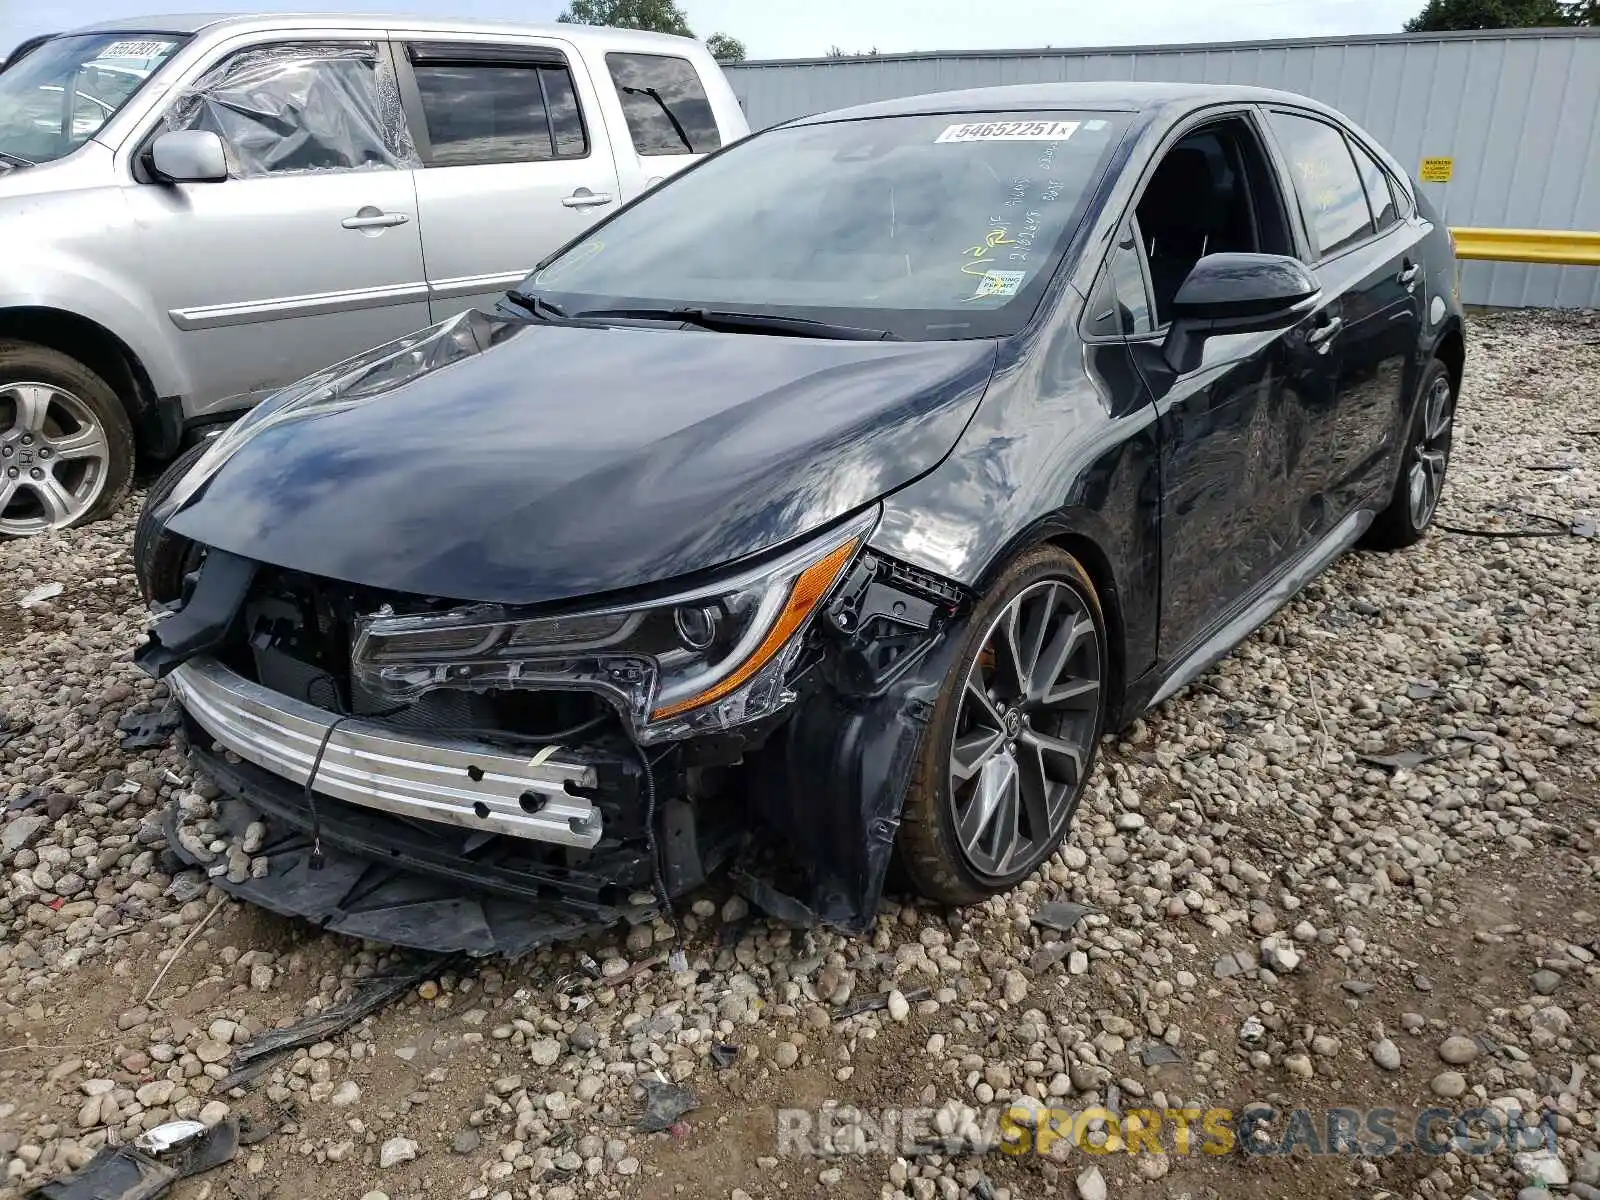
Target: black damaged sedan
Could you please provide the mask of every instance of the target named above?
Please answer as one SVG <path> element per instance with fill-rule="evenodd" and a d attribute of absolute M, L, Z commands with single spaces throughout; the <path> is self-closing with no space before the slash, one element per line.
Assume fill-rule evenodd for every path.
<path fill-rule="evenodd" d="M 173 810 L 171 844 L 236 894 L 354 935 L 437 949 L 513 953 L 622 919 L 645 920 L 722 866 L 770 914 L 860 931 L 870 925 L 887 879 L 943 903 L 967 904 L 1014 886 L 1058 850 L 1091 774 L 1098 739 L 1182 688 L 1353 544 L 1401 548 L 1426 533 L 1444 482 L 1465 347 L 1450 234 L 1393 158 L 1341 115 L 1294 94 L 1216 86 L 1087 84 L 1011 87 L 888 102 L 797 121 L 735 144 L 623 209 L 547 260 L 494 310 L 470 312 L 290 386 L 161 481 L 149 499 L 135 545 L 141 582 L 159 617 L 138 657 L 177 697 L 193 757 L 223 794 L 214 811 Z"/>

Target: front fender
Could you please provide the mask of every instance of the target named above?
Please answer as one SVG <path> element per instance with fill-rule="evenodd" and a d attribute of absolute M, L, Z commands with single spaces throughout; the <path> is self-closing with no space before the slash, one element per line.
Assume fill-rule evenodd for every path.
<path fill-rule="evenodd" d="M 0 266 L 0 311 L 21 308 L 50 310 L 90 321 L 114 336 L 134 355 L 158 396 L 187 396 L 191 381 L 173 342 L 175 334 L 157 304 L 130 267 L 137 262 L 138 231 L 128 219 L 119 189 L 98 188 L 43 196 L 13 197 L 0 206 L 0 232 L 6 251 Z"/>
<path fill-rule="evenodd" d="M 785 728 L 780 761 L 771 764 L 773 778 L 759 779 L 752 797 L 764 822 L 785 851 L 780 882 L 744 874 L 740 882 L 755 902 L 777 917 L 801 924 L 823 923 L 857 936 L 873 926 L 897 839 L 902 810 L 940 691 L 962 645 L 963 619 L 950 622 L 919 649 L 915 662 L 880 693 L 862 698 L 850 687 L 831 682 L 806 697 Z"/>

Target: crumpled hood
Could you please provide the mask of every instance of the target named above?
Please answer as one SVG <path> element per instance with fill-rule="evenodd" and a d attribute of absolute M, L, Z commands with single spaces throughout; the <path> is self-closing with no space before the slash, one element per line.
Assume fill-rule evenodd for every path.
<path fill-rule="evenodd" d="M 286 389 L 234 428 L 176 493 L 181 503 L 207 480 L 168 525 L 183 536 L 263 562 L 343 581 L 419 595 L 508 604 L 533 604 L 631 588 L 707 569 L 778 546 L 863 506 L 933 468 L 952 448 L 982 396 L 996 355 L 994 342 L 850 342 L 670 329 L 567 327 L 472 311 Z"/>

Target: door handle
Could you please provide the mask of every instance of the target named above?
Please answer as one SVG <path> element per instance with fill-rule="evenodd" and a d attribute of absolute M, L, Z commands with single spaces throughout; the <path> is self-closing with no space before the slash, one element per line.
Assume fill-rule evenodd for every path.
<path fill-rule="evenodd" d="M 364 213 L 344 218 L 342 222 L 342 228 L 355 230 L 381 228 L 396 226 L 406 223 L 410 218 L 404 213 L 379 213 Z"/>
<path fill-rule="evenodd" d="M 578 209 L 601 206 L 611 203 L 614 199 L 610 193 L 595 193 L 586 188 L 579 188 L 571 195 L 565 198 L 561 202 L 565 207 Z"/>
<path fill-rule="evenodd" d="M 1416 280 L 1420 274 L 1421 269 L 1419 265 L 1407 260 L 1397 278 L 1399 283 L 1409 288 Z"/>
<path fill-rule="evenodd" d="M 1308 345 L 1317 349 L 1319 353 L 1326 353 L 1332 341 L 1342 329 L 1343 321 L 1341 317 L 1333 317 L 1312 330 L 1307 336 L 1306 341 Z"/>

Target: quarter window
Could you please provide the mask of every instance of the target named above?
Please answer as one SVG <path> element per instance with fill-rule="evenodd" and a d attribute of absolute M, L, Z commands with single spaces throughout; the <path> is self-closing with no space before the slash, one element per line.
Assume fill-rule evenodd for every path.
<path fill-rule="evenodd" d="M 721 147 L 721 139 L 712 108 L 695 67 L 687 60 L 672 56 L 612 52 L 605 57 L 608 68 L 618 91 L 634 147 L 641 156 L 708 153 Z"/>
<path fill-rule="evenodd" d="M 1090 303 L 1088 331 L 1096 336 L 1136 336 L 1151 332 L 1154 328 L 1136 236 L 1114 250 L 1093 291 Z"/>
<path fill-rule="evenodd" d="M 1369 203 L 1375 226 L 1378 232 L 1382 232 L 1397 223 L 1399 219 L 1391 180 L 1372 156 L 1357 143 L 1351 141 L 1351 147 Z"/>
<path fill-rule="evenodd" d="M 1336 128 L 1322 121 L 1278 111 L 1270 113 L 1271 123 L 1281 142 L 1318 257 L 1330 256 L 1373 233 L 1373 226 L 1360 177 L 1345 138 Z"/>
<path fill-rule="evenodd" d="M 586 156 L 589 145 L 568 68 L 542 63 L 417 63 L 413 68 L 432 151 L 430 166 L 446 166 L 535 161 Z"/>

